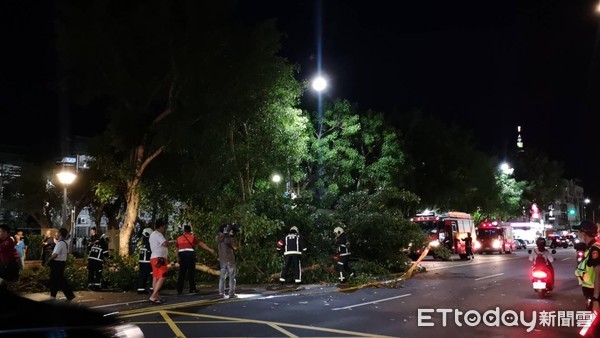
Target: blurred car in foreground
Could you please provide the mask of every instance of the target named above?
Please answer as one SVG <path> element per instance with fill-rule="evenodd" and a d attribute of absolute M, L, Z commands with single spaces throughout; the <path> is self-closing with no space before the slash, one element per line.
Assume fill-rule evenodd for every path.
<path fill-rule="evenodd" d="M 5 305 L 0 311 L 0 337 L 9 337 L 13 338 L 28 337 L 34 338 L 39 337 L 74 337 L 97 338 L 115 337 L 126 338 L 143 338 L 144 336 L 140 328 L 136 325 L 120 323 L 118 319 L 90 309 L 83 306 L 79 306 L 60 301 L 48 301 L 38 302 L 25 298 L 6 290 L 0 290 L 0 302 Z"/>

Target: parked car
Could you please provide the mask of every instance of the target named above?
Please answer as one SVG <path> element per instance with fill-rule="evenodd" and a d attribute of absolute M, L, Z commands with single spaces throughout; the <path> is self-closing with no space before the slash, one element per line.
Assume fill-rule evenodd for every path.
<path fill-rule="evenodd" d="M 140 328 L 136 325 L 119 322 L 117 318 L 83 307 L 56 300 L 38 302 L 20 296 L 4 289 L 0 289 L 0 303 L 5 304 L 0 311 L 0 316 L 2 323 L 0 330 L 0 337 L 18 338 L 23 337 L 74 337 L 97 338 L 113 337 L 132 338 L 143 338 L 144 336 Z"/>
<path fill-rule="evenodd" d="M 521 239 L 515 239 L 515 243 L 516 249 L 527 249 L 527 244 L 525 240 Z"/>

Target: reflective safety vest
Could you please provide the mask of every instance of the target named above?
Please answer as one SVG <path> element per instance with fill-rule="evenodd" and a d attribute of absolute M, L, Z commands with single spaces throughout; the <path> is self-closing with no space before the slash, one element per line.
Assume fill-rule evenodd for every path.
<path fill-rule="evenodd" d="M 591 250 L 591 246 L 585 253 L 584 259 L 582 261 L 577 267 L 575 274 L 578 278 L 579 284 L 583 287 L 589 288 L 594 289 L 595 278 L 596 278 L 594 270 L 595 266 L 588 266 L 587 264 Z M 595 242 L 592 246 L 600 250 L 600 243 Z"/>
<path fill-rule="evenodd" d="M 108 256 L 108 244 L 105 240 L 104 238 L 100 238 L 99 240 L 95 241 L 92 245 L 90 250 L 88 254 L 88 260 L 94 260 L 102 262 L 104 258 Z"/>
<path fill-rule="evenodd" d="M 280 253 L 283 248 L 284 255 L 302 255 L 307 249 L 304 243 L 299 234 L 289 233 L 284 239 L 279 241 L 277 245 L 277 249 Z"/>
<path fill-rule="evenodd" d="M 350 248 L 350 243 L 348 243 L 347 237 L 345 233 L 343 233 L 336 239 L 337 253 L 341 256 L 348 256 L 351 254 L 350 251 L 349 246 Z"/>
<path fill-rule="evenodd" d="M 103 261 L 103 250 L 100 244 L 96 244 L 94 245 L 93 245 L 90 251 L 88 256 L 88 260 L 92 260 Z"/>
<path fill-rule="evenodd" d="M 148 238 L 144 238 L 138 242 L 138 262 L 141 263 L 150 263 L 151 255 L 150 245 L 149 242 Z"/>

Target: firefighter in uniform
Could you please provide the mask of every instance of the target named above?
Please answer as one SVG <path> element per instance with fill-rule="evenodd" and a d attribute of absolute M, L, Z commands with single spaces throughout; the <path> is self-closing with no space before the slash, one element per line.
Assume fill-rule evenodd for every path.
<path fill-rule="evenodd" d="M 152 289 L 152 269 L 150 261 L 152 252 L 150 247 L 149 238 L 153 230 L 150 228 L 145 228 L 142 232 L 142 238 L 138 242 L 137 247 L 139 256 L 138 265 L 139 269 L 138 276 L 138 281 L 137 294 L 147 294 L 151 293 Z"/>
<path fill-rule="evenodd" d="M 195 274 L 195 266 L 196 262 L 195 255 L 194 246 L 197 245 L 214 255 L 215 255 L 215 251 L 199 240 L 191 233 L 191 225 L 184 225 L 184 234 L 177 238 L 178 256 L 178 261 L 180 266 L 177 284 L 177 294 L 182 295 L 186 273 L 188 276 L 190 288 L 190 293 L 196 293 Z"/>
<path fill-rule="evenodd" d="M 88 245 L 90 248 L 88 254 L 88 289 L 95 290 L 100 290 L 102 286 L 102 273 L 104 260 L 108 255 L 108 243 L 105 235 L 100 236 L 96 233 L 95 228 L 92 228 L 93 233 Z"/>
<path fill-rule="evenodd" d="M 355 275 L 355 271 L 351 268 L 349 264 L 349 260 L 351 253 L 349 248 L 351 244 L 348 242 L 347 235 L 341 227 L 335 227 L 334 232 L 336 239 L 335 243 L 336 251 L 336 255 L 340 258 L 338 258 L 336 266 L 336 270 L 339 274 L 338 278 L 341 282 L 345 282 L 349 277 L 353 277 Z"/>
<path fill-rule="evenodd" d="M 292 267 L 294 276 L 294 283 L 301 283 L 301 259 L 302 255 L 307 249 L 303 241 L 296 226 L 291 226 L 289 233 L 285 238 L 277 242 L 277 251 L 284 254 L 284 266 L 280 276 L 280 282 L 285 283 L 289 268 Z"/>
<path fill-rule="evenodd" d="M 578 277 L 579 283 L 582 287 L 582 291 L 587 303 L 587 309 L 595 311 L 597 314 L 600 310 L 600 250 L 600 243 L 596 242 L 595 238 L 598 233 L 597 225 L 588 221 L 582 221 L 579 227 L 579 237 L 582 242 L 587 244 L 587 248 L 583 260 L 577 267 L 575 274 Z M 595 333 L 596 337 L 600 336 L 600 329 L 596 324 Z"/>

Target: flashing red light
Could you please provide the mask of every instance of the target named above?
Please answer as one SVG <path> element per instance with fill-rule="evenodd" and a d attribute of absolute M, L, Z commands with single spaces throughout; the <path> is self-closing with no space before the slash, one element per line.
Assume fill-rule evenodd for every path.
<path fill-rule="evenodd" d="M 533 273 L 533 277 L 536 278 L 546 278 L 547 276 L 546 272 L 542 271 L 534 271 Z"/>

